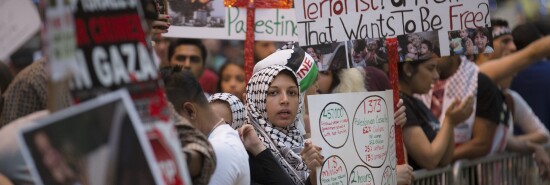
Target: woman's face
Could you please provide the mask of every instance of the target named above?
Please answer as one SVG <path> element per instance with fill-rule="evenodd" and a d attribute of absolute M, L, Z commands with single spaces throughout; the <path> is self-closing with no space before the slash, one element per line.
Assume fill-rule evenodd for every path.
<path fill-rule="evenodd" d="M 240 98 L 241 100 L 246 88 L 245 76 L 245 72 L 240 66 L 233 64 L 229 64 L 221 73 L 221 91 L 223 92 L 230 93 Z"/>
<path fill-rule="evenodd" d="M 296 117 L 298 111 L 299 101 L 299 89 L 295 82 L 294 82 L 292 78 L 285 74 L 280 74 L 275 77 L 268 89 L 266 100 L 266 109 L 268 120 L 269 122 L 278 127 L 286 127 L 293 123 Z"/>
<path fill-rule="evenodd" d="M 477 48 L 480 49 L 485 49 L 485 48 L 487 44 L 487 37 L 484 35 L 480 33 L 477 33 L 475 37 L 475 41 L 474 41 Z"/>
<path fill-rule="evenodd" d="M 333 75 L 331 71 L 319 71 L 318 76 L 318 89 L 319 93 L 323 94 L 327 94 L 330 93 L 330 88 L 332 83 Z"/>
<path fill-rule="evenodd" d="M 416 54 L 417 52 L 417 48 L 411 43 L 410 42 L 407 46 L 407 51 L 410 53 Z"/>
<path fill-rule="evenodd" d="M 258 61 L 262 60 L 276 51 L 277 49 L 276 43 L 271 41 L 256 41 L 254 44 L 254 51 L 255 57 Z"/>
<path fill-rule="evenodd" d="M 429 52 L 429 49 L 427 45 L 425 44 L 421 44 L 420 53 L 421 54 L 425 54 Z"/>
<path fill-rule="evenodd" d="M 414 91 L 411 93 L 423 94 L 428 93 L 431 88 L 431 85 L 436 82 L 439 78 L 439 75 L 437 69 L 437 60 L 439 59 L 433 59 L 425 62 L 424 62 L 418 66 L 417 71 L 412 77 L 412 79 L 410 85 L 412 86 L 411 90 Z"/>

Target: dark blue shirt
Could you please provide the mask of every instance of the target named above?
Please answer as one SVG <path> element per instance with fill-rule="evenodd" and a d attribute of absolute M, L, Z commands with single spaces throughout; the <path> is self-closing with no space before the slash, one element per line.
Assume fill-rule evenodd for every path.
<path fill-rule="evenodd" d="M 511 88 L 520 94 L 525 100 L 532 109 L 536 115 L 540 118 L 541 122 L 545 124 L 546 128 L 550 128 L 550 65 L 550 61 L 547 60 L 538 62 L 532 65 L 528 68 L 517 74 L 512 83 Z"/>

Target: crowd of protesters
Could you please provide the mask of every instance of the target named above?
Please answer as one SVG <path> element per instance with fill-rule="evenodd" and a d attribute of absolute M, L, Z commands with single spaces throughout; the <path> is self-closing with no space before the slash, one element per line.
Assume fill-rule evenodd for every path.
<path fill-rule="evenodd" d="M 376 91 L 390 89 L 385 58 L 377 58 L 375 67 L 371 66 L 372 61 L 347 69 L 320 70 L 313 78 L 299 78 L 294 67 L 306 57 L 318 62 L 321 54 L 288 44 L 266 41 L 256 41 L 254 48 L 255 71 L 248 83 L 245 78 L 242 42 L 232 41 L 167 38 L 159 36 L 167 29 L 159 29 L 158 25 L 169 27 L 162 19 L 168 19 L 163 14 L 147 20 L 155 58 L 178 134 L 193 184 L 317 184 L 316 172 L 325 159 L 318 144 L 310 141 L 310 124 L 307 95 Z M 452 56 L 413 57 L 398 64 L 400 104 L 394 115 L 396 125 L 403 128 L 403 144 L 407 155 L 407 164 L 397 166 L 397 184 L 411 184 L 414 170 L 439 168 L 461 159 L 473 159 L 504 151 L 533 154 L 542 175 L 550 176 L 550 157 L 543 147 L 549 141 L 550 102 L 548 89 L 550 66 L 550 33 L 548 22 L 525 23 L 512 30 L 505 20 L 493 19 L 491 32 L 475 32 L 475 42 L 468 38 L 451 43 L 450 49 L 456 54 Z M 58 90 L 63 98 L 53 102 L 48 101 L 48 82 L 47 59 L 34 56 L 37 50 L 22 47 L 5 62 L 0 62 L 0 177 L 0 185 L 3 181 L 15 184 L 35 184 L 21 153 L 16 134 L 21 128 L 33 124 L 32 120 L 48 117 L 51 104 L 61 108 L 71 107 L 69 89 Z M 476 55 L 466 51 L 466 45 L 482 43 L 475 47 Z M 330 58 L 332 64 L 346 59 L 345 55 Z M 480 40 L 492 35 L 492 47 Z M 379 43 L 373 40 L 365 40 L 366 45 L 376 47 Z M 147 8 L 148 1 L 142 0 L 146 12 L 157 13 Z M 286 54 L 301 51 L 299 56 Z M 61 185 L 64 177 L 59 175 Z"/>

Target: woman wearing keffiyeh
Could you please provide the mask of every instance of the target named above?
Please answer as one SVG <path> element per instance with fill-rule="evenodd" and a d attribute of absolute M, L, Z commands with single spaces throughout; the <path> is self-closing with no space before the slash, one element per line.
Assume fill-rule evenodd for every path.
<path fill-rule="evenodd" d="M 242 102 L 236 96 L 229 93 L 218 93 L 211 95 L 208 99 L 212 108 L 217 112 L 219 116 L 220 116 L 229 123 L 233 129 L 237 129 L 241 127 L 244 123 L 246 119 L 246 115 L 245 108 Z M 217 106 L 221 105 L 221 107 Z"/>
<path fill-rule="evenodd" d="M 246 105 L 249 124 L 253 125 L 260 139 L 269 150 L 273 153 L 275 157 L 291 178 L 295 184 L 304 184 L 309 176 L 308 168 L 314 171 L 322 162 L 323 158 L 320 154 L 320 148 L 305 142 L 299 131 L 296 127 L 298 120 L 297 114 L 299 114 L 302 101 L 300 97 L 300 91 L 296 75 L 290 68 L 279 65 L 272 65 L 255 73 L 250 80 L 247 86 L 246 95 Z M 292 150 L 304 147 L 301 156 Z M 314 174 L 311 180 L 315 180 Z"/>

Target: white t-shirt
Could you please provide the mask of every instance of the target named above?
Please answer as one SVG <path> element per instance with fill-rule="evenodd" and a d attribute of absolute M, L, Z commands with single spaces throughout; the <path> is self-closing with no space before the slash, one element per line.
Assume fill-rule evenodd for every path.
<path fill-rule="evenodd" d="M 250 179 L 251 179 L 247 153 L 238 134 L 238 132 L 233 129 L 227 124 L 223 124 L 214 129 L 208 138 L 213 148 L 216 155 L 216 168 L 210 180 L 209 184 L 214 185 L 239 185 L 250 184 Z"/>
<path fill-rule="evenodd" d="M 515 91 L 508 89 L 505 90 L 513 98 L 514 104 L 513 120 L 515 125 L 519 126 L 523 131 L 525 133 L 542 132 L 547 138 L 550 134 L 548 130 L 540 120 L 534 113 L 531 108 L 523 98 Z M 509 129 L 509 133 L 513 135 L 514 129 L 513 131 L 514 126 Z"/>

